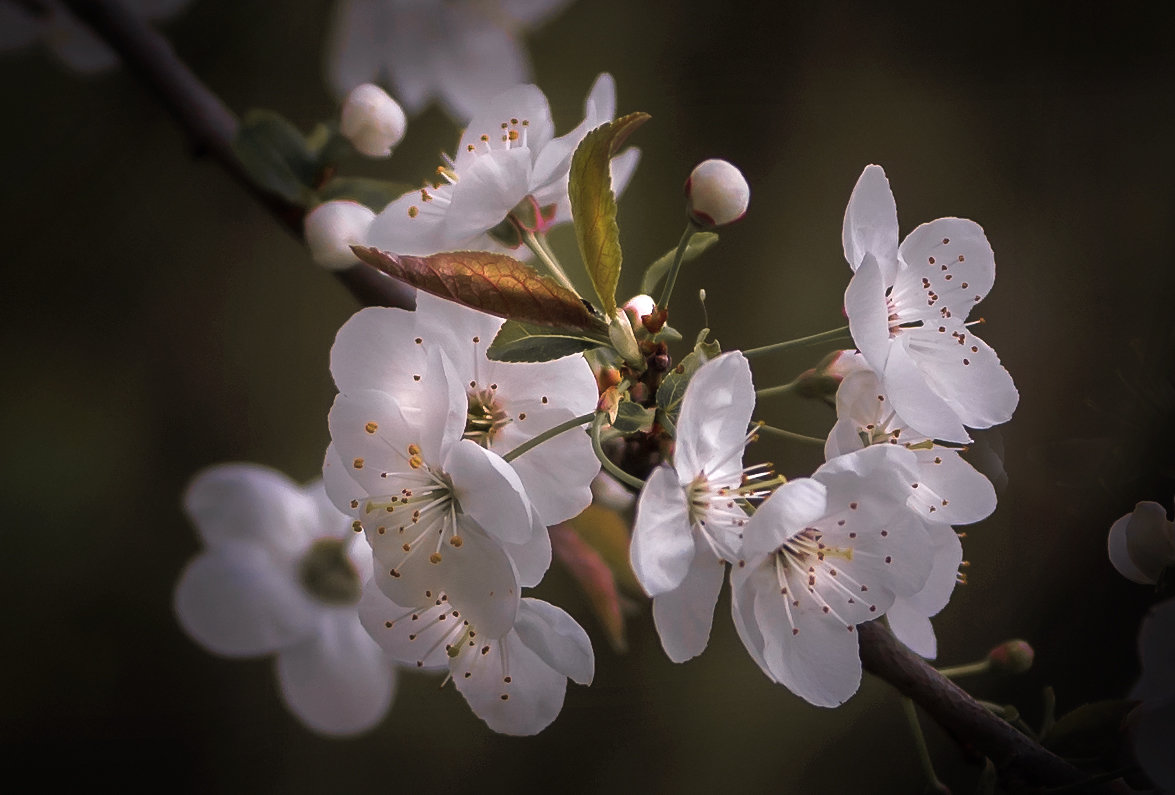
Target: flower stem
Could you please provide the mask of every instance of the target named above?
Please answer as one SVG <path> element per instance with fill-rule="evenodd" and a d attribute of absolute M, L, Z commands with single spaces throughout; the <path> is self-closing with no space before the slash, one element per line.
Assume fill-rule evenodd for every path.
<path fill-rule="evenodd" d="M 675 252 L 673 263 L 667 276 L 660 297 L 657 302 L 658 308 L 668 309 L 668 304 L 676 282 L 678 274 L 684 259 L 684 254 L 693 235 L 699 231 L 699 227 L 690 220 L 687 225 Z"/>
<path fill-rule="evenodd" d="M 592 420 L 595 412 L 590 412 L 571 419 L 553 427 L 535 436 L 511 450 L 502 456 L 503 460 L 509 463 L 540 444 L 560 434 L 586 424 Z"/>
<path fill-rule="evenodd" d="M 578 295 L 577 290 L 542 239 L 532 231 L 526 231 L 524 235 L 524 241 L 529 249 L 541 260 L 548 271 L 553 276 L 566 288 Z"/>
<path fill-rule="evenodd" d="M 916 711 L 914 703 L 910 698 L 902 696 L 901 700 L 902 706 L 915 743 L 922 769 L 928 784 L 929 789 L 938 793 L 945 793 L 949 795 L 950 791 L 937 776 Z"/>
<path fill-rule="evenodd" d="M 813 444 L 824 445 L 826 440 L 821 438 L 810 436 L 789 431 L 765 424 L 759 424 L 759 430 L 774 435 L 789 439 L 795 441 Z"/>
<path fill-rule="evenodd" d="M 627 485 L 637 489 L 643 488 L 644 481 L 620 469 L 605 453 L 602 448 L 600 436 L 603 424 L 607 419 L 607 414 L 603 412 L 597 412 L 591 426 L 591 434 L 593 449 L 604 470 L 614 477 Z"/>
<path fill-rule="evenodd" d="M 841 339 L 852 339 L 848 333 L 849 329 L 847 325 L 823 332 L 759 347 L 744 350 L 743 355 L 749 358 L 792 348 Z"/>
<path fill-rule="evenodd" d="M 756 390 L 756 399 L 788 394 L 793 391 L 799 384 L 799 378 L 785 384 Z"/>
<path fill-rule="evenodd" d="M 985 673 L 989 671 L 991 667 L 990 659 L 986 658 L 972 663 L 940 668 L 937 669 L 938 673 L 943 676 L 952 679 Z"/>

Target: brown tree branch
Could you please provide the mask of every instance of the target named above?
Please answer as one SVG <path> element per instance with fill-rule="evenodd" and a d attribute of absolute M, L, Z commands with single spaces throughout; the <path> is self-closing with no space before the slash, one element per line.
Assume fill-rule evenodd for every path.
<path fill-rule="evenodd" d="M 232 147 L 239 127 L 239 120 L 208 87 L 200 81 L 177 55 L 167 40 L 117 0 L 64 0 L 65 4 L 119 54 L 126 69 L 144 83 L 190 138 L 197 153 L 211 156 L 294 236 L 301 240 L 304 209 L 259 188 L 245 172 Z M 414 308 L 414 294 L 409 288 L 370 267 L 359 265 L 335 274 L 361 304 Z"/>

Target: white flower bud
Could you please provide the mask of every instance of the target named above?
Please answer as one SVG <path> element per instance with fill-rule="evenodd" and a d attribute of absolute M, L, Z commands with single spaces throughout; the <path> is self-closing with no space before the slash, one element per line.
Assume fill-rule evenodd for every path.
<path fill-rule="evenodd" d="M 750 188 L 740 170 L 725 160 L 709 159 L 697 165 L 686 182 L 687 212 L 690 218 L 700 226 L 710 228 L 724 225 L 739 219 L 745 214 L 749 201 Z"/>
<path fill-rule="evenodd" d="M 406 116 L 400 105 L 381 88 L 373 84 L 367 83 L 358 86 L 351 91 L 344 102 L 341 113 L 340 131 L 360 153 L 373 158 L 387 157 L 404 136 L 407 124 Z"/>
<path fill-rule="evenodd" d="M 635 326 L 641 323 L 642 318 L 653 313 L 656 309 L 655 300 L 650 296 L 646 294 L 639 294 L 629 299 L 624 305 L 624 309 L 628 312 L 632 325 Z"/>
<path fill-rule="evenodd" d="M 350 267 L 358 262 L 349 246 L 364 243 L 367 232 L 375 216 L 374 212 L 358 202 L 347 200 L 335 200 L 319 205 L 306 216 L 304 223 L 304 235 L 314 261 L 328 270 L 342 270 Z"/>

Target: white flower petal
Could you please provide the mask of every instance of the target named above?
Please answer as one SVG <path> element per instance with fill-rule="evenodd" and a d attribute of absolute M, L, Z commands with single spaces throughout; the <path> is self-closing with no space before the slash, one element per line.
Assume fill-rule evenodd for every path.
<path fill-rule="evenodd" d="M 886 286 L 879 266 L 872 254 L 866 254 L 846 289 L 844 303 L 852 338 L 871 368 L 880 373 L 884 372 L 891 347 L 885 294 Z"/>
<path fill-rule="evenodd" d="M 553 669 L 581 685 L 589 685 L 594 677 L 594 655 L 590 641 L 585 631 L 571 616 L 561 609 L 538 599 L 527 598 L 521 601 L 515 629 L 521 641 Z"/>
<path fill-rule="evenodd" d="M 502 545 L 506 554 L 515 567 L 519 585 L 524 588 L 532 588 L 539 584 L 550 567 L 552 559 L 552 545 L 548 530 L 536 516 L 531 537 L 522 543 L 515 544 L 507 543 Z"/>
<path fill-rule="evenodd" d="M 454 660 L 452 666 L 453 678 L 457 688 L 466 699 L 474 713 L 496 732 L 520 736 L 537 734 L 554 720 L 561 710 L 566 689 L 567 677 L 555 670 L 521 640 L 517 632 L 511 631 L 504 639 L 487 642 L 479 648 L 467 650 Z"/>
<path fill-rule="evenodd" d="M 457 171 L 464 177 L 464 169 L 489 149 L 504 149 L 504 143 L 500 139 L 503 132 L 502 122 L 513 125 L 512 119 L 516 119 L 520 136 L 525 132 L 526 150 L 533 152 L 542 150 L 553 137 L 553 125 L 547 100 L 542 91 L 536 86 L 528 84 L 515 86 L 498 94 L 487 102 L 483 102 L 461 136 L 455 161 Z"/>
<path fill-rule="evenodd" d="M 297 584 L 292 564 L 287 568 L 276 565 L 265 550 L 255 545 L 226 543 L 195 557 L 184 570 L 176 587 L 173 604 L 179 621 L 187 634 L 211 652 L 227 656 L 243 657 L 267 654 L 305 639 L 316 630 L 320 610 Z"/>
<path fill-rule="evenodd" d="M 501 365 L 487 359 L 486 351 L 504 322 L 503 319 L 427 293 L 419 293 L 415 315 L 417 322 L 413 337 L 423 340 L 420 344 L 426 351 L 436 347 L 443 351 L 451 363 L 456 380 L 464 390 L 472 378 L 481 387 L 497 381 L 497 370 Z"/>
<path fill-rule="evenodd" d="M 900 338 L 890 349 L 884 372 L 886 394 L 897 412 L 918 433 L 929 438 L 966 444 L 970 439 L 959 417 L 953 408 L 931 388 L 925 375 Z"/>
<path fill-rule="evenodd" d="M 525 148 L 497 149 L 481 153 L 464 165 L 458 182 L 451 189 L 452 201 L 448 211 L 441 245 L 443 249 L 465 248 L 473 238 L 498 225 L 530 193 L 531 179 L 531 153 Z"/>
<path fill-rule="evenodd" d="M 531 70 L 528 56 L 513 31 L 495 20 L 492 8 L 480 13 L 475 4 L 466 3 L 452 9 L 457 13 L 448 14 L 449 29 L 457 40 L 432 59 L 434 85 L 447 112 L 454 119 L 467 119 L 484 104 L 484 98 L 528 79 Z"/>
<path fill-rule="evenodd" d="M 895 201 L 885 172 L 880 166 L 870 165 L 865 168 L 855 185 L 846 210 L 842 234 L 845 257 L 852 269 L 857 270 L 866 254 L 871 254 L 876 260 L 887 282 L 891 280 L 896 265 L 898 250 L 898 225 Z"/>
<path fill-rule="evenodd" d="M 927 386 L 942 398 L 963 424 L 971 428 L 983 429 L 1009 421 L 1018 403 L 1019 395 L 1010 375 L 1002 365 L 995 351 L 977 336 L 960 331 L 961 336 L 946 340 L 935 329 L 925 328 L 910 330 L 908 349 L 918 354 L 918 365 Z M 887 365 L 886 382 L 888 388 L 890 375 Z M 935 335 L 939 340 L 928 340 Z M 909 413 L 903 413 L 909 422 Z"/>
<path fill-rule="evenodd" d="M 461 509 L 481 525 L 489 535 L 505 543 L 520 543 L 530 539 L 533 531 L 534 516 L 521 481 L 514 469 L 499 456 L 469 440 L 462 440 L 451 449 L 444 463 L 445 470 L 452 476 L 455 496 L 461 505 Z"/>
<path fill-rule="evenodd" d="M 1146 582 L 1157 583 L 1164 569 L 1175 564 L 1175 525 L 1167 519 L 1166 509 L 1157 503 L 1148 500 L 1137 504 L 1125 528 L 1126 549 L 1135 568 L 1146 578 Z"/>
<path fill-rule="evenodd" d="M 365 239 L 366 245 L 391 253 L 401 255 L 426 256 L 446 249 L 444 243 L 448 238 L 448 207 L 453 186 L 443 185 L 435 188 L 416 189 L 404 194 L 391 202 L 376 216 L 368 227 Z M 431 200 L 423 198 L 427 194 Z"/>
<path fill-rule="evenodd" d="M 676 471 L 682 482 L 690 482 L 702 472 L 713 482 L 737 485 L 742 470 L 742 453 L 755 403 L 755 395 L 748 361 L 739 351 L 731 351 L 705 363 L 695 372 L 686 389 L 678 422 L 674 457 Z"/>
<path fill-rule="evenodd" d="M 302 488 L 281 472 L 256 464 L 239 463 L 212 466 L 197 474 L 188 485 L 183 498 L 184 510 L 195 525 L 204 543 L 212 547 L 235 542 L 249 542 L 263 546 L 278 558 L 293 558 L 315 535 L 326 534 L 339 527 L 339 519 L 321 527 L 318 505 Z"/>
<path fill-rule="evenodd" d="M 291 710 L 311 729 L 324 734 L 337 736 L 354 735 L 371 729 L 382 719 L 390 705 L 395 689 L 396 675 L 379 648 L 360 624 L 353 610 L 340 610 L 324 617 L 319 632 L 311 641 L 282 650 L 277 656 L 276 665 L 283 698 Z"/>
<path fill-rule="evenodd" d="M 358 615 L 363 628 L 390 660 L 425 671 L 439 671 L 448 669 L 450 661 L 447 649 L 453 630 L 463 620 L 458 616 L 455 624 L 452 615 L 452 608 L 448 604 L 407 607 L 399 606 L 387 596 L 377 582 L 382 578 L 387 578 L 387 574 L 376 571 L 375 579 L 366 581 L 358 608 Z"/>
<path fill-rule="evenodd" d="M 366 389 L 377 389 L 402 399 L 416 390 L 414 376 L 423 375 L 427 369 L 426 348 L 414 340 L 422 336 L 418 328 L 424 315 L 396 308 L 368 307 L 356 312 L 340 329 L 331 350 L 330 369 L 338 390 L 345 393 Z M 419 293 L 418 306 L 427 293 Z"/>
<path fill-rule="evenodd" d="M 700 529 L 693 529 L 695 554 L 685 578 L 677 588 L 660 594 L 653 599 L 653 615 L 657 631 L 666 654 L 674 662 L 683 662 L 700 654 L 706 648 L 710 635 L 715 607 L 726 570 L 725 562 L 716 556 L 702 537 Z"/>
<path fill-rule="evenodd" d="M 647 594 L 654 597 L 677 588 L 686 576 L 695 551 L 685 494 L 674 471 L 667 467 L 658 467 L 649 476 L 639 498 L 630 549 L 630 555 L 634 573 Z"/>
<path fill-rule="evenodd" d="M 829 506 L 827 489 L 821 482 L 808 478 L 799 478 L 788 482 L 779 488 L 760 505 L 745 527 L 743 534 L 743 554 L 748 558 L 772 552 L 797 533 L 826 514 Z"/>
<path fill-rule="evenodd" d="M 937 655 L 937 640 L 930 620 L 923 612 L 911 605 L 907 597 L 899 597 L 887 611 L 886 618 L 895 637 L 919 656 L 928 659 L 934 659 Z"/>
<path fill-rule="evenodd" d="M 942 218 L 917 226 L 903 241 L 897 253 L 908 269 L 904 272 L 911 278 L 928 278 L 938 298 L 935 304 L 944 305 L 961 318 L 991 290 L 995 276 L 994 254 L 982 228 L 972 220 L 956 218 Z M 895 293 L 898 288 L 895 278 Z"/>
<path fill-rule="evenodd" d="M 573 429 L 538 445 L 512 461 L 511 465 L 517 473 L 535 509 L 547 526 L 572 518 L 582 512 L 592 501 L 590 484 L 600 470 L 600 463 L 594 454 L 588 434 L 582 429 Z M 536 415 L 528 412 L 526 421 L 508 424 L 495 438 L 491 449 L 503 453 L 513 449 L 543 431 L 575 416 L 568 410 L 553 409 Z"/>
<path fill-rule="evenodd" d="M 375 390 L 361 390 L 337 395 L 327 418 L 333 445 L 347 472 L 358 487 L 351 496 L 361 500 L 367 496 L 399 493 L 402 481 L 409 478 L 418 486 L 430 481 L 426 465 L 436 467 L 442 463 L 439 434 L 435 418 L 422 417 L 420 412 L 407 413 L 390 394 Z M 413 465 L 412 450 L 417 448 L 423 464 Z M 333 475 L 328 478 L 324 470 L 324 477 L 332 490 L 338 481 Z M 437 411 L 444 411 L 442 407 L 432 407 Z"/>
<path fill-rule="evenodd" d="M 996 493 L 991 483 L 958 453 L 952 449 L 935 446 L 929 449 L 917 450 L 919 491 L 915 496 L 921 500 L 919 515 L 928 520 L 949 525 L 965 525 L 986 519 L 997 507 Z"/>

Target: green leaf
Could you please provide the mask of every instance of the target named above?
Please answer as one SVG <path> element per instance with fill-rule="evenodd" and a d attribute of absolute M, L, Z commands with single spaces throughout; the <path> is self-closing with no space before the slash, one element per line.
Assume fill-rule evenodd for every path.
<path fill-rule="evenodd" d="M 259 186 L 291 202 L 304 207 L 312 206 L 315 202 L 313 188 L 320 171 L 317 156 L 299 130 L 285 118 L 274 112 L 266 110 L 253 110 L 247 114 L 233 143 L 233 149 L 247 173 Z"/>
<path fill-rule="evenodd" d="M 651 117 L 646 113 L 636 112 L 619 118 L 590 131 L 577 148 L 572 158 L 569 180 L 569 196 L 580 251 L 588 273 L 605 314 L 611 316 L 616 307 L 615 293 L 621 266 L 622 257 L 616 220 L 617 207 L 611 185 L 610 163 L 613 156 L 632 132 Z"/>
<path fill-rule="evenodd" d="M 718 343 L 699 341 L 693 352 L 685 356 L 674 369 L 665 376 L 657 391 L 657 405 L 669 418 L 673 423 L 677 422 L 681 403 L 690 379 L 701 365 L 719 355 L 721 351 Z"/>
<path fill-rule="evenodd" d="M 537 272 L 533 268 L 506 255 L 482 251 L 445 252 L 425 257 L 398 255 L 370 247 L 354 246 L 352 250 L 360 260 L 391 276 L 432 294 L 501 317 L 544 326 L 607 334 L 607 326 L 575 293 Z"/>
<path fill-rule="evenodd" d="M 1062 757 L 1074 759 L 1111 758 L 1122 743 L 1124 720 L 1138 702 L 1129 700 L 1105 700 L 1085 704 L 1060 717 L 1041 741 L 1045 747 Z"/>
<path fill-rule="evenodd" d="M 538 362 L 549 361 L 607 345 L 607 341 L 590 336 L 577 329 L 564 329 L 510 320 L 506 320 L 487 351 L 488 358 L 495 361 L 514 362 Z"/>
<path fill-rule="evenodd" d="M 381 212 L 388 203 L 413 189 L 410 184 L 362 177 L 337 177 L 330 180 L 318 190 L 318 195 L 322 201 L 338 199 L 350 199 L 365 205 L 376 212 Z"/>
<path fill-rule="evenodd" d="M 641 431 L 647 431 L 651 429 L 655 417 L 656 409 L 643 407 L 638 403 L 628 400 L 624 400 L 619 404 L 616 418 L 611 424 L 616 431 L 626 434 Z"/>
<path fill-rule="evenodd" d="M 672 265 L 676 250 L 676 246 L 652 263 L 646 270 L 641 283 L 641 293 L 651 295 L 660 281 L 665 277 Z M 683 261 L 689 261 L 701 255 L 718 241 L 718 234 L 711 232 L 696 232 L 691 238 L 683 255 Z"/>

